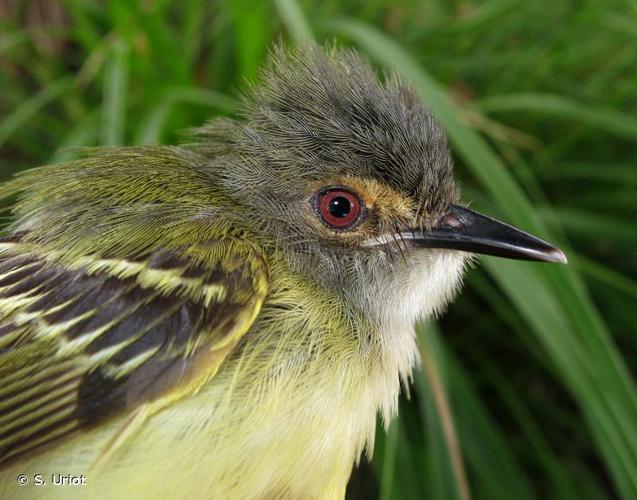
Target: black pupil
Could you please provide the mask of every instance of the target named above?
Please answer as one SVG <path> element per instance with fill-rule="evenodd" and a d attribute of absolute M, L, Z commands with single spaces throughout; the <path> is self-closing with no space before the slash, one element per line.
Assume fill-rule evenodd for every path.
<path fill-rule="evenodd" d="M 346 198 L 342 196 L 338 196 L 330 200 L 328 208 L 330 214 L 335 217 L 340 218 L 347 217 L 350 213 L 352 208 L 350 201 Z"/>

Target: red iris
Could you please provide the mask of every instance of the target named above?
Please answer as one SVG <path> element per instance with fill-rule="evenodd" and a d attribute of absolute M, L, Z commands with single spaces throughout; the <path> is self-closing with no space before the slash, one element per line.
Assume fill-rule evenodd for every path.
<path fill-rule="evenodd" d="M 357 222 L 361 213 L 361 203 L 357 195 L 350 191 L 340 188 L 334 188 L 318 194 L 317 206 L 320 216 L 327 225 L 335 229 L 347 229 Z"/>

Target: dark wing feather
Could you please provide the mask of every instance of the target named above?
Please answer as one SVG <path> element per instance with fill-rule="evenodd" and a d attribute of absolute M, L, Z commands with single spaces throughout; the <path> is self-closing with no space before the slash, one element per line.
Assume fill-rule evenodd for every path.
<path fill-rule="evenodd" d="M 0 466 L 81 429 L 97 425 L 112 416 L 133 410 L 145 403 L 172 399 L 193 391 L 214 373 L 241 336 L 248 330 L 260 307 L 267 289 L 267 279 L 263 262 L 249 245 L 238 242 L 210 242 L 178 252 L 156 252 L 134 260 L 86 257 L 72 263 L 63 263 L 24 246 L 16 237 L 0 241 Z"/>

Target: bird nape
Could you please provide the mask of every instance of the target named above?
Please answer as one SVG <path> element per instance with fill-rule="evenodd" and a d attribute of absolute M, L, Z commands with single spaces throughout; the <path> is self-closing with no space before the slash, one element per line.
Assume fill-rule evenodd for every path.
<path fill-rule="evenodd" d="M 275 48 L 258 84 L 248 91 L 237 119 L 216 119 L 192 133 L 188 145 L 92 149 L 79 159 L 29 171 L 0 187 L 0 198 L 14 197 L 13 220 L 0 245 L 0 498 L 16 498 L 27 491 L 14 478 L 39 474 L 48 486 L 36 486 L 39 499 L 60 494 L 51 484 L 54 473 L 86 477 L 81 496 L 151 498 L 342 498 L 353 466 L 363 452 L 372 453 L 377 414 L 387 424 L 396 413 L 399 393 L 418 359 L 413 322 L 443 309 L 460 286 L 463 268 L 472 252 L 547 262 L 567 262 L 563 253 L 544 241 L 461 206 L 445 136 L 429 110 L 397 75 L 381 81 L 355 51 L 305 46 L 290 50 Z"/>

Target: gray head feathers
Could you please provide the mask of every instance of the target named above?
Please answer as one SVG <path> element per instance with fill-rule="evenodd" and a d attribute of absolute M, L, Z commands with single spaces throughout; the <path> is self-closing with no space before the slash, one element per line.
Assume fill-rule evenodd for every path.
<path fill-rule="evenodd" d="M 241 157 L 242 163 L 233 167 L 246 170 L 245 185 L 257 188 L 266 185 L 280 196 L 295 196 L 301 193 L 294 191 L 295 180 L 309 181 L 334 176 L 352 174 L 381 181 L 416 200 L 423 212 L 436 213 L 458 197 L 452 174 L 452 163 L 444 134 L 428 109 L 420 101 L 411 88 L 394 75 L 389 75 L 383 84 L 367 62 L 353 50 L 325 49 L 312 45 L 289 50 L 278 47 L 274 49 L 269 64 L 261 75 L 261 83 L 249 89 L 242 105 L 242 121 L 215 121 L 196 132 L 199 137 L 215 141 L 206 147 L 215 149 L 228 147 Z"/>

